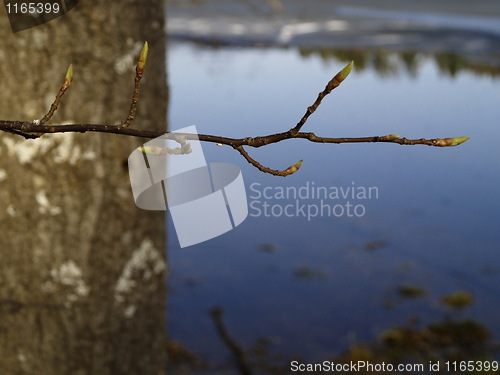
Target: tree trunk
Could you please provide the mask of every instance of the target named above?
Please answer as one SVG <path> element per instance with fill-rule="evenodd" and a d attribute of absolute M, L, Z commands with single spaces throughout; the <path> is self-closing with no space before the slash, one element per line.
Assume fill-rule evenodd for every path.
<path fill-rule="evenodd" d="M 5 133 L 0 135 L 0 220 L 2 232 L 0 239 L 0 374 L 163 374 L 165 366 L 165 335 L 166 273 L 164 212 L 142 211 L 134 205 L 128 176 L 127 157 L 143 141 L 118 135 L 96 133 L 45 135 L 33 141 Z M 3 119 L 30 120 L 41 119 L 54 99 L 70 63 L 74 69 L 74 79 L 50 123 L 119 123 L 126 118 L 133 89 L 135 64 L 144 40 L 149 42 L 150 52 L 142 81 L 142 90 L 134 127 L 162 130 L 166 128 L 167 93 L 165 71 L 164 0 L 124 0 L 118 1 L 88 0 L 81 2 L 67 14 L 46 24 L 14 34 L 10 29 L 4 6 L 0 7 L 0 115 Z"/>

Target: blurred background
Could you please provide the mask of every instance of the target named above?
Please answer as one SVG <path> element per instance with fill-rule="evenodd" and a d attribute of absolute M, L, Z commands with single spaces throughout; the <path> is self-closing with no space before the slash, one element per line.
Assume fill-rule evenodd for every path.
<path fill-rule="evenodd" d="M 372 1 L 214 0 L 183 1 L 167 0 L 167 66 L 170 90 L 169 127 L 175 129 L 194 124 L 200 133 L 244 137 L 282 132 L 294 126 L 328 81 L 352 59 L 355 69 L 344 83 L 327 97 L 302 130 L 333 137 L 351 137 L 396 134 L 409 138 L 426 138 L 468 136 L 472 138 L 460 147 L 441 148 L 387 144 L 357 144 L 323 145 L 296 140 L 248 150 L 251 156 L 272 169 L 284 169 L 301 159 L 305 161 L 300 171 L 284 179 L 260 173 L 230 148 L 203 144 L 208 161 L 231 161 L 242 169 L 249 199 L 249 218 L 230 233 L 195 246 L 180 250 L 171 219 L 167 223 L 169 230 L 168 327 L 172 373 L 229 374 L 289 374 L 293 358 L 305 363 L 365 359 L 378 362 L 426 363 L 431 360 L 499 358 L 500 258 L 500 202 L 498 198 L 500 176 L 498 148 L 500 111 L 500 4 L 496 1 Z M 335 190 L 376 188 L 377 196 L 311 197 L 315 186 Z M 336 215 L 303 216 L 296 206 L 320 207 L 322 203 L 337 207 Z M 302 188 L 311 194 L 305 197 L 281 196 L 278 191 Z M 347 205 L 358 206 L 358 215 L 348 215 Z M 283 212 L 287 203 L 294 207 L 288 216 Z"/>

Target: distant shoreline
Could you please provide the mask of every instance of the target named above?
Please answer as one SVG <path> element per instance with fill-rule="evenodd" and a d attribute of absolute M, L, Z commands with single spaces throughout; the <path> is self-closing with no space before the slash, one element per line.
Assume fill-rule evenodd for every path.
<path fill-rule="evenodd" d="M 281 0 L 284 12 L 276 12 L 264 1 L 258 2 L 259 6 L 248 6 L 255 3 L 238 0 L 205 0 L 191 1 L 169 0 L 167 10 L 167 32 L 171 40 L 188 41 L 217 46 L 254 47 L 296 47 L 308 49 L 347 49 L 351 48 L 372 49 L 383 49 L 395 51 L 412 51 L 428 53 L 450 53 L 462 56 L 466 62 L 496 70 L 500 69 L 500 1 L 457 2 L 452 0 L 429 1 L 389 0 L 312 0 L 307 3 L 299 0 Z"/>

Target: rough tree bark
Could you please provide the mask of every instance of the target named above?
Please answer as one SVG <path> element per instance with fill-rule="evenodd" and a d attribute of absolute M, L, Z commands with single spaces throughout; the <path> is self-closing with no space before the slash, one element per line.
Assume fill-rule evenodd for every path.
<path fill-rule="evenodd" d="M 27 141 L 21 137 L 4 133 L 0 137 L 0 268 L 0 373 L 8 374 L 161 374 L 165 367 L 165 234 L 164 213 L 140 211 L 134 204 L 128 179 L 127 160 L 129 153 L 142 142 L 133 138 L 107 134 L 64 134 Z M 74 80 L 51 122 L 77 122 L 116 123 L 125 119 L 131 99 L 135 63 L 144 41 L 149 41 L 150 51 L 142 83 L 142 92 L 134 127 L 159 130 L 165 128 L 167 100 L 163 0 L 123 0 L 116 2 L 104 0 L 82 1 L 67 15 L 43 25 L 14 34 L 10 30 L 4 6 L 0 6 L 0 116 L 5 119 L 41 119 L 50 106 L 71 62 L 74 68 Z"/>

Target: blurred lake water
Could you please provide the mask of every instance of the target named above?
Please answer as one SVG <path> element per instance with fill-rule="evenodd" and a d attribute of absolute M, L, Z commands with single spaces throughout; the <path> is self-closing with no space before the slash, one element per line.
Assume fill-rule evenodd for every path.
<path fill-rule="evenodd" d="M 500 177 L 498 140 L 500 136 L 500 66 L 497 52 L 481 48 L 480 59 L 473 59 L 469 53 L 439 48 L 404 49 L 375 45 L 335 48 L 324 43 L 327 34 L 319 33 L 323 42 L 276 48 L 271 44 L 241 48 L 237 42 L 228 46 L 181 42 L 178 35 L 168 44 L 169 83 L 171 88 L 170 129 L 196 124 L 199 133 L 241 137 L 271 134 L 292 128 L 328 81 L 352 59 L 356 67 L 344 83 L 327 97 L 303 129 L 321 136 L 352 137 L 396 134 L 409 138 L 426 138 L 468 136 L 472 139 L 458 147 L 442 148 L 388 144 L 314 144 L 299 139 L 247 151 L 262 164 L 274 169 L 284 169 L 303 158 L 302 169 L 286 179 L 260 173 L 231 148 L 203 144 L 208 162 L 231 162 L 241 167 L 249 201 L 249 218 L 231 232 L 196 246 L 180 250 L 170 218 L 168 254 L 170 269 L 168 311 L 169 336 L 207 359 L 218 361 L 228 357 L 228 351 L 218 336 L 208 311 L 215 306 L 223 310 L 227 328 L 237 341 L 247 348 L 265 338 L 273 353 L 295 354 L 308 361 L 322 361 L 356 343 L 377 339 L 387 328 L 412 324 L 421 325 L 455 314 L 481 322 L 496 338 L 500 338 L 498 314 L 500 307 Z M 444 294 L 465 290 L 475 297 L 472 305 L 456 314 L 440 302 Z M 426 292 L 420 298 L 406 298 L 400 291 L 410 285 Z M 489 31 L 484 43 L 499 43 L 499 36 Z M 287 190 L 300 196 L 280 195 Z M 329 196 L 321 196 L 317 191 L 329 191 Z M 333 192 L 350 192 L 336 197 Z M 371 195 L 350 194 L 371 191 Z"/>

